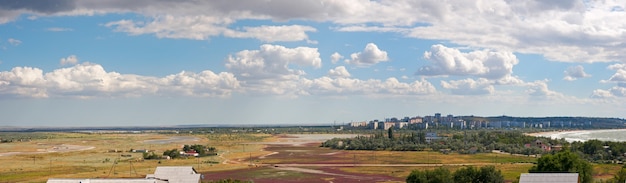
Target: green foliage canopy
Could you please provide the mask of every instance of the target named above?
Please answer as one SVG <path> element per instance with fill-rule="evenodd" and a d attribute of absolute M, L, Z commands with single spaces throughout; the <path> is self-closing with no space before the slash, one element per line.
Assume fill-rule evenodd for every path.
<path fill-rule="evenodd" d="M 592 182 L 593 178 L 592 179 L 593 171 L 592 166 L 585 160 L 581 158 L 576 154 L 569 151 L 563 151 L 555 154 L 549 154 L 545 155 L 538 159 L 537 163 L 538 164 L 530 168 L 529 172 L 566 172 L 579 173 L 580 179 L 582 183 L 588 183 Z"/>
<path fill-rule="evenodd" d="M 480 168 L 476 168 L 471 166 L 469 167 L 462 168 L 452 173 L 447 169 L 443 167 L 440 167 L 433 170 L 423 170 L 425 171 L 416 170 L 412 171 L 406 180 L 409 183 L 454 183 L 452 182 L 461 183 L 504 183 L 504 178 L 500 171 L 493 166 L 485 166 Z"/>

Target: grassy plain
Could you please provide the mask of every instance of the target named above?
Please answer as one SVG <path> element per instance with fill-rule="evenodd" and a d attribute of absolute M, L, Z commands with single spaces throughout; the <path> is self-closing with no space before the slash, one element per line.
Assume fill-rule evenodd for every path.
<path fill-rule="evenodd" d="M 437 152 L 357 151 L 336 150 L 319 147 L 319 139 L 311 141 L 298 141 L 293 136 L 241 133 L 219 134 L 197 134 L 193 133 L 175 134 L 145 133 L 24 133 L 0 134 L 4 139 L 8 136 L 23 137 L 32 136 L 31 141 L 6 143 L 0 143 L 0 182 L 44 182 L 49 178 L 115 178 L 130 177 L 141 178 L 153 172 L 156 166 L 192 166 L 199 172 L 203 172 L 208 179 L 237 178 L 259 182 L 291 181 L 296 182 L 308 181 L 319 182 L 333 181 L 338 182 L 357 182 L 366 177 L 371 182 L 391 181 L 402 182 L 414 170 L 432 169 L 438 166 L 444 166 L 454 170 L 464 166 L 477 166 L 494 165 L 501 170 L 507 181 L 512 181 L 531 167 L 537 158 L 505 154 L 485 153 L 470 155 L 450 153 L 444 154 Z M 128 153 L 129 149 L 145 149 L 156 150 L 157 155 L 168 149 L 180 148 L 185 144 L 199 144 L 217 147 L 219 156 L 168 160 L 142 160 L 142 153 Z M 598 181 L 609 179 L 622 166 L 616 165 L 594 165 L 595 177 Z M 147 140 L 166 140 L 161 143 Z M 132 155 L 132 157 L 124 157 L 120 155 Z M 117 150 L 125 152 L 108 152 Z"/>
<path fill-rule="evenodd" d="M 223 134 L 219 135 L 191 134 L 125 133 L 112 134 L 108 133 L 97 134 L 85 133 L 35 133 L 39 138 L 34 138 L 27 142 L 0 143 L 0 178 L 0 182 L 44 182 L 49 178 L 101 178 L 142 177 L 153 172 L 156 166 L 193 166 L 198 172 L 246 168 L 246 164 L 214 164 L 210 162 L 223 162 L 224 158 L 237 160 L 262 154 L 260 145 L 245 145 L 245 151 L 239 143 L 254 141 L 261 141 L 269 135 L 233 135 Z M 221 151 L 222 156 L 167 160 L 142 160 L 142 153 L 129 153 L 129 149 L 145 149 L 156 150 L 157 155 L 165 150 L 176 148 L 180 149 L 185 144 L 201 144 L 215 147 Z M 158 144 L 144 143 L 145 140 L 169 139 L 174 136 L 186 136 L 195 137 L 186 141 Z M 130 155 L 133 157 L 124 157 L 120 155 Z M 122 152 L 108 152 L 117 150 Z M 48 152 L 50 151 L 63 151 L 61 152 Z M 27 133 L 20 136 L 28 136 Z"/>

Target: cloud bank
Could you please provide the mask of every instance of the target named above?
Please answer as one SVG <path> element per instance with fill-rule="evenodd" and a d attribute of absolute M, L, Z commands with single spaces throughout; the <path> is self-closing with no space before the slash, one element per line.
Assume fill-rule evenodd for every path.
<path fill-rule="evenodd" d="M 292 97 L 313 95 L 332 96 L 350 94 L 374 96 L 413 95 L 424 95 L 437 93 L 435 87 L 429 82 L 423 79 L 409 83 L 401 82 L 393 76 L 384 80 L 372 79 L 363 80 L 352 77 L 345 66 L 338 66 L 327 71 L 328 75 L 317 78 L 308 78 L 306 73 L 302 68 L 320 69 L 322 65 L 322 60 L 317 48 L 305 47 L 296 47 L 290 48 L 279 45 L 263 44 L 256 50 L 242 50 L 225 59 L 225 66 L 228 71 L 217 73 L 210 70 L 205 70 L 197 73 L 184 71 L 162 77 L 144 76 L 106 71 L 102 65 L 87 62 L 81 63 L 75 54 L 59 60 L 60 65 L 69 67 L 60 68 L 49 72 L 45 72 L 39 68 L 27 67 L 16 67 L 8 71 L 0 71 L 0 96 L 13 96 L 31 98 L 88 98 L 109 97 L 113 98 L 126 97 L 157 96 L 227 97 L 235 93 L 255 95 L 272 95 Z"/>

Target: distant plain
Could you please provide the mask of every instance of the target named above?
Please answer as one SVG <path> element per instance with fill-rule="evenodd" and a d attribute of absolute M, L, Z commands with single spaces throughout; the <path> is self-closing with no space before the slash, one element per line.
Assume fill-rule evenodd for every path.
<path fill-rule="evenodd" d="M 483 153 L 471 155 L 455 154 L 445 154 L 430 151 L 355 151 L 337 150 L 319 147 L 322 141 L 335 137 L 350 137 L 356 134 L 282 134 L 274 135 L 259 133 L 191 133 L 182 131 L 178 133 L 84 133 L 52 132 L 12 133 L 12 137 L 33 138 L 22 142 L 0 143 L 0 161 L 4 163 L 0 168 L 0 182 L 44 182 L 49 178 L 115 178 L 128 177 L 141 178 L 153 172 L 157 166 L 192 166 L 199 172 L 205 174 L 205 181 L 231 178 L 259 182 L 291 181 L 300 182 L 357 182 L 361 181 L 378 182 L 402 182 L 412 170 L 432 169 L 439 166 L 445 166 L 453 170 L 463 166 L 475 166 L 494 165 L 503 172 L 506 180 L 512 181 L 532 166 L 537 158 L 493 153 Z M 189 158 L 166 160 L 142 160 L 142 153 L 127 152 L 132 149 L 144 149 L 155 150 L 157 155 L 168 149 L 180 148 L 185 144 L 200 144 L 216 147 L 219 155 L 197 158 Z M 612 176 L 601 172 L 616 172 L 620 166 L 596 166 L 599 178 Z"/>

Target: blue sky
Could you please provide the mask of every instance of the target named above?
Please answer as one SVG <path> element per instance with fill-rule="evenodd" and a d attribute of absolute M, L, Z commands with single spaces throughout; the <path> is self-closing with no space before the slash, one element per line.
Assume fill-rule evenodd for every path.
<path fill-rule="evenodd" d="M 461 2 L 431 1 L 302 0 L 238 1 L 116 1 L 83 0 L 21 1 L 0 1 L 0 126 L 130 126 L 196 124 L 326 124 L 410 116 L 422 116 L 437 113 L 458 115 L 569 116 L 626 117 L 626 43 L 625 3 L 620 1 L 465 1 Z"/>

